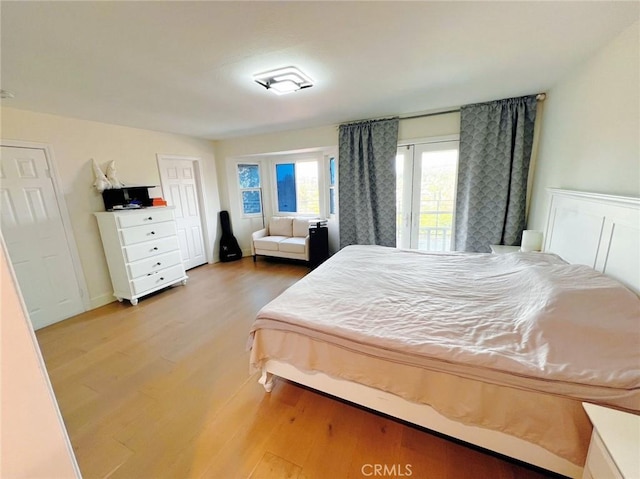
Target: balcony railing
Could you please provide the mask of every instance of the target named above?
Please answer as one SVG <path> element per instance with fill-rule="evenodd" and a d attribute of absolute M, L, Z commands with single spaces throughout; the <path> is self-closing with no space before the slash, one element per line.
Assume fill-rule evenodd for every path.
<path fill-rule="evenodd" d="M 430 251 L 450 251 L 451 247 L 451 233 L 452 229 L 449 227 L 419 227 L 418 248 L 419 250 Z"/>

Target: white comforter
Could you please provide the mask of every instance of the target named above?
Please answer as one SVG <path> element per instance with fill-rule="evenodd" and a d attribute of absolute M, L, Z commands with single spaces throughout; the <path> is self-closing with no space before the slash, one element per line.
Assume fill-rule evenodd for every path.
<path fill-rule="evenodd" d="M 453 253 L 434 254 L 372 246 L 350 246 L 294 285 L 260 311 L 253 329 L 272 328 L 293 331 L 369 354 L 380 354 L 390 359 L 475 377 L 489 377 L 496 381 L 522 387 L 531 378 L 549 392 L 596 400 L 601 398 L 625 408 L 639 410 L 640 366 L 640 301 L 637 296 L 615 281 L 585 266 L 568 265 L 557 256 L 537 253 L 517 253 L 502 255 Z M 566 385 L 579 385 L 577 391 Z"/>

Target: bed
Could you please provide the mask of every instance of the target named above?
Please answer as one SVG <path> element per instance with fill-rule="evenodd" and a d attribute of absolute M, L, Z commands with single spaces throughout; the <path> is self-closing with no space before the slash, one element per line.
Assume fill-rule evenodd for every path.
<path fill-rule="evenodd" d="M 251 368 L 262 371 L 261 382 L 269 392 L 275 375 L 490 450 L 571 477 L 581 477 L 592 427 L 582 407 L 583 400 L 638 413 L 640 409 L 640 299 L 640 202 L 636 199 L 551 189 L 551 200 L 545 238 L 545 253 L 514 253 L 503 255 L 453 253 L 433 254 L 371 246 L 353 246 L 344 249 L 260 310 L 251 332 Z"/>

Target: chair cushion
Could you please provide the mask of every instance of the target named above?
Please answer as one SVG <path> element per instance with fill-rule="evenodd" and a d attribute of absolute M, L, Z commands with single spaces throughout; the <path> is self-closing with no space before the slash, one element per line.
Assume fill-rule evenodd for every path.
<path fill-rule="evenodd" d="M 297 237 L 301 237 L 303 238 L 309 235 L 309 220 L 306 218 L 293 218 L 293 235 L 291 236 Z"/>
<path fill-rule="evenodd" d="M 289 237 L 293 236 L 293 232 L 292 227 L 293 217 L 272 217 L 269 222 L 269 236 L 282 236 Z"/>
<path fill-rule="evenodd" d="M 306 243 L 305 238 L 297 237 L 292 237 L 279 242 L 279 250 L 282 252 L 292 253 L 296 253 L 305 254 L 305 247 Z"/>
<path fill-rule="evenodd" d="M 273 251 L 279 251 L 279 244 L 283 241 L 289 239 L 289 237 L 281 236 L 267 236 L 254 240 L 254 248 L 257 249 Z"/>

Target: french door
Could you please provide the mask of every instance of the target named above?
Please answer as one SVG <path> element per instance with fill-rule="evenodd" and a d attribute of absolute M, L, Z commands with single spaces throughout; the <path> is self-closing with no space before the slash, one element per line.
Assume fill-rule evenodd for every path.
<path fill-rule="evenodd" d="M 451 251 L 453 243 L 453 221 L 459 145 L 459 141 L 442 141 L 436 142 L 402 146 L 398 148 L 396 159 L 397 186 L 396 191 L 397 221 L 397 247 L 408 248 L 429 251 Z"/>

